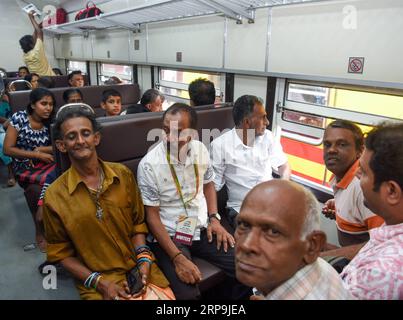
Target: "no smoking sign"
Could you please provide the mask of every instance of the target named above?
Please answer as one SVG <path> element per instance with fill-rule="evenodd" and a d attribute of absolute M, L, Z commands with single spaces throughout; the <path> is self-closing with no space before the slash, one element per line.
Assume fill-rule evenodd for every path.
<path fill-rule="evenodd" d="M 348 73 L 352 73 L 361 74 L 363 73 L 364 63 L 364 58 L 362 57 L 351 57 L 349 58 Z"/>

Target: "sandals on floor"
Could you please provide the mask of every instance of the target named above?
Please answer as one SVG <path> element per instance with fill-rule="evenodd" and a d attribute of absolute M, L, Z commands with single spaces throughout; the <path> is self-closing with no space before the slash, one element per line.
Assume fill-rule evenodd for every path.
<path fill-rule="evenodd" d="M 13 178 L 11 178 L 7 180 L 7 187 L 12 187 L 16 185 L 16 180 Z"/>
<path fill-rule="evenodd" d="M 31 244 L 27 244 L 23 246 L 23 249 L 25 252 L 34 250 L 34 249 L 38 248 L 38 250 L 42 253 L 46 253 L 46 247 L 45 249 L 41 249 L 38 243 L 29 243 Z"/>

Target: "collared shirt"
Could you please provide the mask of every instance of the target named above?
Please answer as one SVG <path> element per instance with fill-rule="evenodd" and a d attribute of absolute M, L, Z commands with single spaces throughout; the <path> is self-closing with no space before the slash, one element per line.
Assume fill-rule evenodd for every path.
<path fill-rule="evenodd" d="M 359 252 L 343 271 L 341 275 L 345 286 L 356 298 L 364 300 L 403 300 L 403 223 L 396 225 L 386 225 L 370 230 L 370 240 Z"/>
<path fill-rule="evenodd" d="M 174 236 L 176 229 L 179 217 L 186 214 L 171 173 L 167 159 L 167 149 L 162 141 L 155 148 L 148 152 L 139 164 L 137 178 L 144 205 L 159 207 L 161 220 L 167 231 L 170 236 Z M 173 158 L 170 158 L 179 181 L 185 202 L 192 199 L 188 204 L 187 211 L 189 217 L 197 217 L 198 221 L 195 234 L 193 240 L 200 240 L 200 229 L 207 226 L 207 205 L 203 190 L 203 185 L 213 181 L 214 177 L 214 173 L 209 158 L 209 154 L 204 144 L 198 141 L 192 140 L 188 146 L 188 153 L 184 165 Z M 196 177 L 193 164 L 197 164 L 199 174 L 198 189 L 196 186 Z"/>
<path fill-rule="evenodd" d="M 302 268 L 291 278 L 269 293 L 265 298 L 267 300 L 350 300 L 352 297 L 349 292 L 345 289 L 337 271 L 334 268 L 321 258 L 318 258 L 315 262 Z"/>
<path fill-rule="evenodd" d="M 138 113 L 151 112 L 150 110 L 141 104 L 135 104 L 137 105 L 132 105 L 127 108 L 125 114 L 133 114 Z"/>
<path fill-rule="evenodd" d="M 44 203 L 44 222 L 46 238 L 48 243 L 47 250 L 48 261 L 57 262 L 69 257 L 76 257 L 81 261 L 92 271 L 99 271 L 108 279 L 118 282 L 125 280 L 125 273 L 133 268 L 136 264 L 136 260 L 132 238 L 137 233 L 149 233 L 144 220 L 144 210 L 140 195 L 132 173 L 128 168 L 120 164 L 99 161 L 105 174 L 102 189 L 99 199 L 103 212 L 102 220 L 96 217 L 96 207 L 94 201 L 89 194 L 89 189 L 73 166 L 49 186 L 45 194 Z M 154 262 L 152 265 L 150 282 L 165 288 L 169 283 Z M 94 289 L 86 289 L 82 284 L 78 284 L 78 288 L 82 297 L 91 298 L 101 298 Z"/>
<path fill-rule="evenodd" d="M 335 201 L 336 213 L 336 224 L 338 229 L 343 232 L 351 234 L 362 234 L 368 232 L 368 230 L 381 226 L 385 221 L 379 216 L 375 214 L 364 205 L 364 199 L 359 179 L 356 176 L 359 166 L 359 161 L 357 160 L 350 168 L 341 180 L 338 183 L 335 176 L 330 182 L 331 187 L 333 188 Z"/>
<path fill-rule="evenodd" d="M 23 54 L 23 58 L 26 65 L 31 73 L 36 73 L 40 76 L 55 76 L 55 74 L 50 66 L 46 57 L 43 41 L 39 38 L 37 38 L 34 48 L 28 52 Z"/>
<path fill-rule="evenodd" d="M 261 136 L 257 136 L 252 147 L 244 145 L 237 133 L 235 128 L 214 139 L 211 145 L 211 159 L 215 174 L 214 182 L 216 190 L 220 190 L 225 183 L 228 189 L 228 198 L 227 206 L 232 208 L 239 212 L 242 202 L 249 191 L 258 184 L 272 179 L 272 168 L 277 168 L 287 162 L 287 158 L 279 141 L 275 139 L 271 131 L 265 129 L 265 133 Z"/>

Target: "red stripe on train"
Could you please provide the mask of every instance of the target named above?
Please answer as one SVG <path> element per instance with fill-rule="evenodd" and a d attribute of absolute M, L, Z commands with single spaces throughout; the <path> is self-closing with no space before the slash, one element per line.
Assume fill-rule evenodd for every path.
<path fill-rule="evenodd" d="M 323 150 L 317 147 L 298 141 L 284 137 L 281 137 L 281 144 L 285 153 L 304 159 L 315 162 L 320 164 L 324 164 L 323 157 Z"/>

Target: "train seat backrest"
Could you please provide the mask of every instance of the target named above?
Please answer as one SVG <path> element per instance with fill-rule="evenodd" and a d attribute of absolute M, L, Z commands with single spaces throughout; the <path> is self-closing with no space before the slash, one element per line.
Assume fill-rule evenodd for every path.
<path fill-rule="evenodd" d="M 18 71 L 8 71 L 6 72 L 8 80 L 10 78 L 16 78 L 18 75 Z"/>
<path fill-rule="evenodd" d="M 93 107 L 98 116 L 102 116 L 104 112 L 100 105 L 102 97 L 102 92 L 107 89 L 114 89 L 120 92 L 122 96 L 122 111 L 128 107 L 129 105 L 136 104 L 140 98 L 140 92 L 138 84 L 127 84 L 123 85 L 94 86 L 88 86 L 79 88 L 83 95 L 83 101 Z M 29 102 L 29 96 L 31 91 L 18 91 L 10 93 L 10 106 L 13 113 L 25 109 Z M 65 104 L 63 100 L 63 92 L 69 88 L 53 88 L 49 90 L 55 95 L 56 103 L 56 109 Z"/>
<path fill-rule="evenodd" d="M 54 81 L 54 87 L 57 88 L 65 87 L 69 87 L 68 77 L 67 75 L 63 75 L 61 76 L 57 76 L 47 77 Z M 83 74 L 84 80 L 84 85 L 87 86 L 89 85 L 89 81 L 88 76 Z"/>
<path fill-rule="evenodd" d="M 102 137 L 101 142 L 97 149 L 99 157 L 105 161 L 120 162 L 128 166 L 136 177 L 138 163 L 147 152 L 151 146 L 160 141 L 151 134 L 149 139 L 148 136 L 152 129 L 156 129 L 157 134 L 162 126 L 162 112 L 158 113 L 145 113 L 135 114 L 113 117 L 101 117 L 97 119 L 101 124 L 102 128 L 101 133 Z M 233 127 L 232 112 L 232 107 L 227 106 L 220 108 L 210 108 L 201 110 L 197 110 L 199 139 L 202 140 L 202 129 L 218 129 L 219 132 Z M 60 158 L 60 168 L 61 172 L 65 171 L 70 165 L 68 157 L 56 152 Z"/>
<path fill-rule="evenodd" d="M 47 78 L 51 80 L 53 82 L 54 88 L 64 88 L 69 87 L 68 78 L 67 74 L 62 76 L 43 76 L 43 78 Z M 24 79 L 13 75 L 15 76 L 9 77 L 7 77 L 7 82 L 9 83 L 15 80 Z M 89 85 L 89 80 L 87 75 L 83 75 L 84 79 L 84 85 L 87 86 Z"/>

